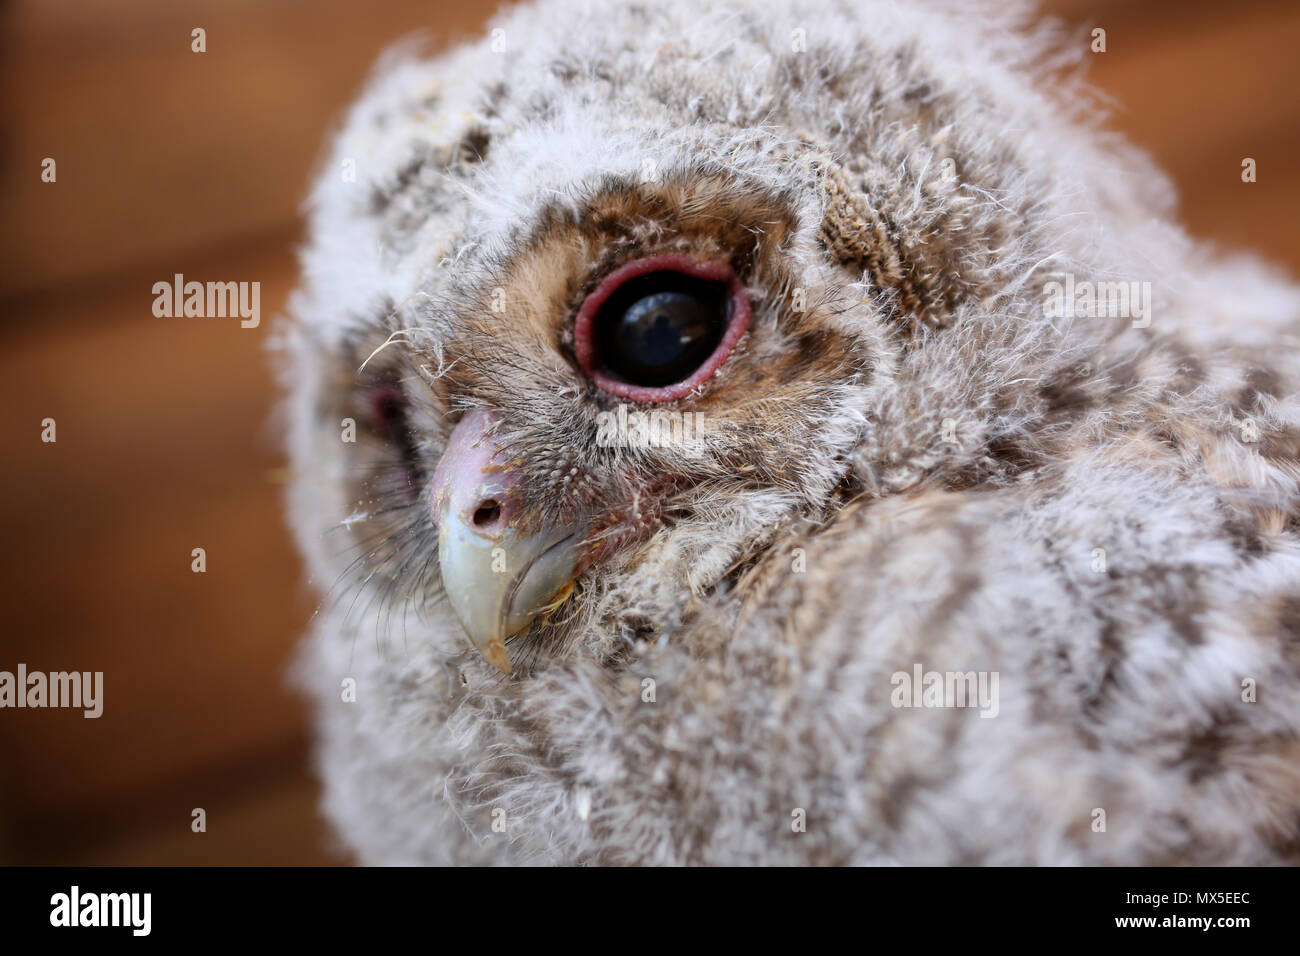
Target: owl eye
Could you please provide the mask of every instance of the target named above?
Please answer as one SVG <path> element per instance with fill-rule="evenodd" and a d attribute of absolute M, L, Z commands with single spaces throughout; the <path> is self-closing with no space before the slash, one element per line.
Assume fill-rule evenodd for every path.
<path fill-rule="evenodd" d="M 713 353 L 725 330 L 728 308 L 726 289 L 719 284 L 668 271 L 643 275 L 624 284 L 603 304 L 595 319 L 597 353 L 602 366 L 622 380 L 634 385 L 658 387 L 683 381 Z"/>
<path fill-rule="evenodd" d="M 390 441 L 399 440 L 405 429 L 405 399 L 399 387 L 391 385 L 383 385 L 370 390 L 369 400 L 372 423 L 375 429 L 381 436 Z"/>
<path fill-rule="evenodd" d="M 419 464 L 414 435 L 408 423 L 406 398 L 399 385 L 385 384 L 371 388 L 368 394 L 370 423 L 375 433 L 389 445 L 397 459 L 396 478 L 399 486 L 408 492 L 417 487 Z"/>
<path fill-rule="evenodd" d="M 747 326 L 750 312 L 745 290 L 729 266 L 719 263 L 699 263 L 680 255 L 660 255 L 630 263 L 608 275 L 584 301 L 575 323 L 575 352 L 580 366 L 603 390 L 638 401 L 659 402 L 681 398 L 710 377 L 726 357 Z"/>

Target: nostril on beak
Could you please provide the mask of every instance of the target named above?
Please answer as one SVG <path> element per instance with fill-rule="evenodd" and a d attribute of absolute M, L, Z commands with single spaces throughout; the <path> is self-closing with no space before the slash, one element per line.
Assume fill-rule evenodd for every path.
<path fill-rule="evenodd" d="M 481 502 L 474 512 L 472 520 L 475 528 L 484 529 L 492 525 L 500 518 L 501 512 L 499 503 L 494 499 L 489 498 Z"/>

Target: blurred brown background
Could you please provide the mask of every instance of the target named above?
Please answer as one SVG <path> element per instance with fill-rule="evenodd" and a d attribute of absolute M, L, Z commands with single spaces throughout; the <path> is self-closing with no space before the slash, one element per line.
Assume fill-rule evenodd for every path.
<path fill-rule="evenodd" d="M 325 137 L 383 47 L 411 31 L 425 30 L 438 45 L 477 34 L 495 3 L 436 0 L 115 0 L 19 0 L 3 7 L 0 36 L 4 128 L 0 159 L 0 389 L 4 396 L 0 669 L 105 671 L 104 715 L 95 721 L 69 710 L 0 710 L 0 863 L 271 864 L 341 862 L 317 814 L 304 707 L 285 685 L 286 664 L 314 606 L 283 523 L 267 335 L 294 281 L 298 208 Z M 1104 26 L 1109 50 L 1092 58 L 1091 77 L 1117 104 L 1113 125 L 1153 153 L 1181 189 L 1185 221 L 1197 235 L 1261 251 L 1300 276 L 1300 95 L 1295 58 L 1300 45 L 1300 6 L 1292 2 L 1049 0 L 1044 7 L 1076 27 Z M 151 285 L 178 272 L 188 278 L 262 282 L 261 326 L 242 330 L 237 321 L 153 318 Z M 1258 183 L 1241 184 L 1239 163 L 1248 155 L 1258 160 Z M 40 421 L 57 419 L 58 443 L 40 442 Z M 189 570 L 193 547 L 207 549 L 207 574 Z M 192 28 L 207 29 L 207 53 L 190 52 Z M 190 832 L 193 807 L 207 809 L 207 833 Z M 57 161 L 57 183 L 40 182 L 44 157 Z"/>

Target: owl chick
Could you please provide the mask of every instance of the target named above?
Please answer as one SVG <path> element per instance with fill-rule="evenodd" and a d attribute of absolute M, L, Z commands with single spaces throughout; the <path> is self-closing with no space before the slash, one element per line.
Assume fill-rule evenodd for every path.
<path fill-rule="evenodd" d="M 326 810 L 344 841 L 364 863 L 1091 864 L 1268 863 L 1300 857 L 1300 404 L 1300 290 L 1253 260 L 1208 251 L 1171 221 L 1171 188 L 1143 156 L 1101 132 L 1086 90 L 1059 77 L 1060 40 L 1020 7 L 783 0 L 718 3 L 546 0 L 499 17 L 483 41 L 428 60 L 410 51 L 388 58 L 350 115 L 311 198 L 303 283 L 286 336 L 291 410 L 292 522 L 322 600 L 299 672 L 316 701 Z"/>

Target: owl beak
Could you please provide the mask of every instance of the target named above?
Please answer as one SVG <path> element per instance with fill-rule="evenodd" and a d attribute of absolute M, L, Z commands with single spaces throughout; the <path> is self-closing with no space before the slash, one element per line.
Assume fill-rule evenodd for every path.
<path fill-rule="evenodd" d="M 471 642 L 489 662 L 507 675 L 513 669 L 504 641 L 525 629 L 534 619 L 553 605 L 576 577 L 583 538 L 575 524 L 524 528 L 519 521 L 527 495 L 523 471 L 512 465 L 493 434 L 496 417 L 482 407 L 467 414 L 454 429 L 432 480 L 432 503 L 439 530 L 439 560 L 444 592 Z"/>

